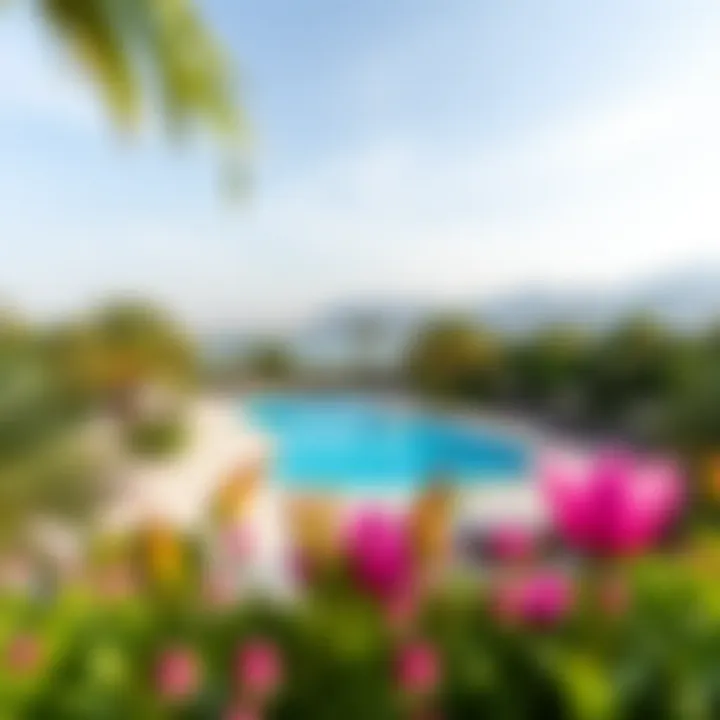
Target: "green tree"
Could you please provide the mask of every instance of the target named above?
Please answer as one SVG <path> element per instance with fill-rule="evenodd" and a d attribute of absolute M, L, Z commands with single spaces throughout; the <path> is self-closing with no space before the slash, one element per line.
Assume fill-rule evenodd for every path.
<path fill-rule="evenodd" d="M 405 372 L 412 386 L 419 391 L 432 396 L 449 398 L 484 399 L 491 397 L 496 393 L 501 375 L 503 358 L 501 343 L 490 332 L 463 318 L 441 318 L 431 322 L 419 332 L 407 351 L 404 362 Z"/>
<path fill-rule="evenodd" d="M 64 402 L 56 367 L 42 350 L 42 336 L 36 329 L 7 315 L 0 323 L 0 544 L 12 540 L 30 515 L 41 513 L 56 515 L 81 514 L 94 503 L 102 489 L 95 474 L 99 467 L 90 450 L 82 441 L 78 427 Z"/>
<path fill-rule="evenodd" d="M 508 352 L 508 391 L 512 399 L 523 406 L 570 418 L 579 418 L 584 412 L 586 371 L 588 359 L 589 339 L 581 330 L 571 326 L 559 325 L 542 329 L 530 337 L 521 339 L 512 344 Z"/>
<path fill-rule="evenodd" d="M 280 341 L 266 341 L 256 343 L 245 352 L 242 363 L 246 375 L 253 379 L 275 382 L 289 379 L 293 374 L 296 368 L 296 361 L 291 349 L 287 344 Z"/>
<path fill-rule="evenodd" d="M 665 440 L 693 455 L 716 453 L 720 447 L 720 325 L 711 327 L 699 336 L 685 341 L 685 351 L 677 364 L 673 385 L 669 394 L 665 427 Z"/>
<path fill-rule="evenodd" d="M 68 322 L 49 328 L 34 327 L 11 316 L 0 317 L 0 543 L 16 536 L 28 519 L 39 513 L 79 517 L 91 510 L 102 495 L 105 458 L 93 440 L 88 423 L 100 409 L 112 408 L 134 439 L 141 430 L 153 435 L 149 442 L 165 447 L 176 446 L 183 430 L 175 408 L 153 426 L 134 426 L 137 391 L 155 383 L 182 393 L 195 380 L 196 358 L 194 344 L 176 323 L 159 309 L 142 302 L 117 302 L 97 309 L 81 321 Z"/>
<path fill-rule="evenodd" d="M 588 374 L 588 385 L 591 412 L 600 422 L 642 439 L 656 435 L 660 425 L 666 422 L 663 415 L 667 401 L 676 383 L 686 350 L 685 344 L 654 319 L 646 316 L 635 316 L 622 321 L 607 335 L 599 338 L 592 353 Z"/>
<path fill-rule="evenodd" d="M 162 385 L 179 392 L 191 387 L 196 378 L 198 360 L 195 346 L 188 334 L 162 310 L 148 303 L 135 301 L 112 303 L 97 309 L 83 321 L 62 326 L 49 334 L 46 345 L 48 354 L 70 397 L 86 404 L 100 403 L 111 406 L 122 414 L 130 410 L 139 390 L 148 385 Z"/>

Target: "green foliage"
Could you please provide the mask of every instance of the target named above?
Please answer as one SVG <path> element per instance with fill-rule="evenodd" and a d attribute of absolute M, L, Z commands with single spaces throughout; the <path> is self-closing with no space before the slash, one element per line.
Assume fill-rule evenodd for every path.
<path fill-rule="evenodd" d="M 627 319 L 595 345 L 588 370 L 592 410 L 600 417 L 631 432 L 643 421 L 643 413 L 648 414 L 664 402 L 674 386 L 685 349 L 685 341 L 681 338 L 672 336 L 669 331 L 650 319 L 640 317 Z"/>
<path fill-rule="evenodd" d="M 408 351 L 405 365 L 408 378 L 414 387 L 434 397 L 444 398 L 483 398 L 495 388 L 502 368 L 501 346 L 496 338 L 462 319 L 442 318 L 429 323 L 419 334 Z"/>
<path fill-rule="evenodd" d="M 508 389 L 512 397 L 531 407 L 579 414 L 586 399 L 584 385 L 587 375 L 590 358 L 590 343 L 586 335 L 571 327 L 565 326 L 557 326 L 544 329 L 529 337 L 510 344 L 507 372 L 509 378 Z"/>
<path fill-rule="evenodd" d="M 151 458 L 160 458 L 177 453 L 184 446 L 187 441 L 188 430 L 183 418 L 178 415 L 174 416 L 132 421 L 125 427 L 125 437 L 128 448 L 135 455 Z"/>
<path fill-rule="evenodd" d="M 208 352 L 203 361 L 202 373 L 204 381 L 215 387 L 223 387 L 231 391 L 241 387 L 248 382 L 269 383 L 283 383 L 297 379 L 300 374 L 300 361 L 289 343 L 278 339 L 262 339 L 237 347 L 222 348 L 219 353 Z"/>
<path fill-rule="evenodd" d="M 96 79 L 116 119 L 124 126 L 135 125 L 143 112 L 159 103 L 172 131 L 183 131 L 197 122 L 224 136 L 237 135 L 241 123 L 228 61 L 217 40 L 208 29 L 191 0 L 33 0 L 49 24 L 76 57 Z"/>
<path fill-rule="evenodd" d="M 27 520 L 39 516 L 47 516 L 69 520 L 83 520 L 103 496 L 103 462 L 83 442 L 81 438 L 70 432 L 65 435 L 54 436 L 33 447 L 31 451 L 16 455 L 0 464 L 0 545 L 12 544 L 23 531 Z"/>
<path fill-rule="evenodd" d="M 594 333 L 570 326 L 552 326 L 522 337 L 492 335 L 474 323 L 451 320 L 429 322 L 406 351 L 403 363 L 404 376 L 417 391 L 430 397 L 484 403 L 514 410 L 571 428 L 697 453 L 713 451 L 720 442 L 720 333 L 716 327 L 696 334 L 674 332 L 648 317 L 629 317 L 607 331 Z"/>
<path fill-rule="evenodd" d="M 266 381 L 281 381 L 289 379 L 294 371 L 296 363 L 290 348 L 279 342 L 267 342 L 254 345 L 246 352 L 243 364 L 246 374 L 251 378 Z"/>
<path fill-rule="evenodd" d="M 99 599 L 77 589 L 65 591 L 51 604 L 15 598 L 0 599 L 0 653 L 16 633 L 29 633 L 41 639 L 44 660 L 34 672 L 19 677 L 7 661 L 0 672 L 0 703 L 16 719 L 43 717 L 82 719 L 143 717 L 192 718 L 224 717 L 241 688 L 234 671 L 237 650 L 247 639 L 262 638 L 277 646 L 285 667 L 285 679 L 266 716 L 274 718 L 374 718 L 423 717 L 431 711 L 448 720 L 485 717 L 513 720 L 676 720 L 716 718 L 720 709 L 717 662 L 720 651 L 720 597 L 715 579 L 693 573 L 689 567 L 670 557 L 642 560 L 631 573 L 634 602 L 624 613 L 609 615 L 579 604 L 573 614 L 552 628 L 503 623 L 479 588 L 446 588 L 428 600 L 411 636 L 424 639 L 436 650 L 443 670 L 439 689 L 424 698 L 404 694 L 397 684 L 393 658 L 406 638 L 395 634 L 386 626 L 380 608 L 347 587 L 321 587 L 290 604 L 245 600 L 220 609 L 204 603 L 195 583 L 175 596 L 139 593 L 125 600 Z M 181 645 L 198 657 L 202 669 L 200 689 L 184 703 L 174 704 L 161 698 L 156 685 L 156 662 L 164 650 Z"/>
<path fill-rule="evenodd" d="M 50 368 L 37 357 L 30 343 L 21 348 L 4 346 L 0 342 L 0 460 L 10 460 L 26 451 L 45 439 L 53 431 L 61 417 L 60 409 L 53 404 L 57 394 Z"/>
<path fill-rule="evenodd" d="M 197 373 L 196 349 L 189 337 L 177 324 L 160 309 L 148 303 L 121 301 L 102 306 L 86 317 L 51 329 L 44 337 L 43 348 L 61 381 L 69 402 L 102 403 L 111 407 L 120 414 L 132 413 L 132 405 L 141 386 L 149 384 L 160 384 L 179 391 L 189 388 L 194 383 Z"/>
<path fill-rule="evenodd" d="M 142 387 L 158 385 L 179 397 L 195 382 L 195 346 L 174 322 L 152 306 L 138 302 L 107 304 L 86 316 L 51 327 L 34 326 L 7 315 L 0 318 L 0 542 L 11 541 L 29 519 L 38 514 L 81 518 L 92 510 L 101 496 L 109 458 L 102 457 L 102 448 L 95 447 L 88 427 L 92 420 L 110 410 L 122 421 L 132 423 L 128 432 L 137 451 L 156 454 L 171 452 L 182 444 L 186 432 L 178 418 L 158 419 L 151 425 L 134 426 Z"/>
<path fill-rule="evenodd" d="M 91 505 L 99 491 L 98 464 L 84 446 L 76 416 L 65 403 L 56 369 L 42 351 L 41 338 L 35 329 L 13 318 L 5 318 L 0 324 L 0 544 L 9 541 L 30 513 L 45 513 L 75 516 Z"/>
<path fill-rule="evenodd" d="M 668 417 L 665 429 L 669 439 L 679 446 L 694 452 L 701 451 L 710 447 L 717 447 L 720 443 L 720 349 L 716 344 L 716 329 L 712 329 L 709 333 L 694 343 L 685 353 L 684 362 L 678 367 L 676 381 L 668 398 Z"/>

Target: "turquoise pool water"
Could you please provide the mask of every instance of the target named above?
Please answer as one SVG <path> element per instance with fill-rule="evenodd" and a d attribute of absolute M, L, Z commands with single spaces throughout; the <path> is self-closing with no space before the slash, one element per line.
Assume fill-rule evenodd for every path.
<path fill-rule="evenodd" d="M 299 395 L 265 395 L 253 397 L 242 404 L 254 424 L 271 435 L 276 441 L 273 476 L 286 486 L 325 489 L 413 489 L 439 474 L 459 483 L 477 483 L 492 479 L 516 480 L 523 476 L 529 461 L 529 450 L 522 441 L 500 431 L 473 426 L 435 415 L 392 409 L 370 400 L 351 397 Z"/>

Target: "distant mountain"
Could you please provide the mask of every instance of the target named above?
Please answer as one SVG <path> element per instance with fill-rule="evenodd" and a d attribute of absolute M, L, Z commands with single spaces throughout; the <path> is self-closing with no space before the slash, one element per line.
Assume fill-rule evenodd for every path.
<path fill-rule="evenodd" d="M 537 290 L 509 295 L 493 299 L 480 305 L 473 313 L 477 320 L 499 331 L 517 334 L 527 333 L 546 325 L 561 323 L 575 324 L 580 323 L 596 327 L 600 327 L 606 323 L 609 315 L 615 313 L 615 308 L 610 308 L 608 302 L 599 297 Z"/>
<path fill-rule="evenodd" d="M 417 327 L 434 312 L 433 308 L 399 304 L 384 304 L 375 302 L 371 304 L 358 304 L 335 309 L 324 315 L 319 316 L 303 327 L 295 335 L 295 345 L 298 352 L 309 361 L 315 361 L 342 364 L 362 357 L 363 361 L 370 364 L 385 364 L 403 349 L 408 339 Z"/>
<path fill-rule="evenodd" d="M 686 271 L 655 278 L 642 283 L 629 283 L 609 290 L 580 293 L 555 292 L 542 290 L 512 294 L 483 303 L 472 313 L 478 318 L 503 332 L 528 332 L 550 324 L 562 323 L 583 324 L 600 330 L 627 316 L 647 314 L 681 329 L 690 329 L 704 326 L 720 318 L 720 269 L 715 270 Z"/>
<path fill-rule="evenodd" d="M 630 299 L 628 309 L 645 310 L 653 313 L 663 320 L 680 326 L 695 327 L 706 325 L 720 319 L 720 270 L 716 269 L 689 271 L 668 276 L 654 280 L 639 288 Z"/>
<path fill-rule="evenodd" d="M 578 292 L 539 288 L 511 293 L 455 309 L 503 333 L 524 334 L 557 323 L 581 324 L 600 331 L 628 315 L 647 314 L 681 329 L 693 329 L 707 325 L 720 318 L 720 268 L 687 270 L 649 279 L 643 282 L 626 283 L 615 287 Z M 377 302 L 359 303 L 334 308 L 297 328 L 286 337 L 300 355 L 311 362 L 336 363 L 341 364 L 356 357 L 361 347 L 369 359 L 382 363 L 397 355 L 425 320 L 443 310 L 428 303 Z M 221 341 L 215 340 L 213 347 L 238 350 L 252 341 L 242 334 L 225 332 Z"/>

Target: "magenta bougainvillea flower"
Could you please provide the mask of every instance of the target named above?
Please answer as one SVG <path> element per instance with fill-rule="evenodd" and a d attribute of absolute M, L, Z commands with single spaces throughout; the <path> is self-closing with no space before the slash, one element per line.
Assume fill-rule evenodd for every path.
<path fill-rule="evenodd" d="M 536 533 L 532 528 L 516 523 L 505 523 L 491 528 L 487 538 L 487 546 L 491 557 L 496 560 L 514 562 L 530 559 L 537 551 L 537 538 Z"/>
<path fill-rule="evenodd" d="M 412 694 L 430 694 L 437 688 L 441 678 L 441 664 L 438 654 L 433 646 L 427 642 L 413 641 L 400 648 L 396 658 L 396 676 L 398 687 L 404 692 Z"/>
<path fill-rule="evenodd" d="M 259 639 L 245 642 L 238 651 L 236 663 L 236 678 L 244 691 L 256 697 L 264 698 L 276 692 L 283 679 L 283 665 L 280 653 L 275 645 L 271 642 Z"/>
<path fill-rule="evenodd" d="M 609 556 L 637 553 L 656 543 L 682 508 L 683 487 L 679 470 L 674 462 L 664 458 L 640 458 L 626 452 L 612 450 L 587 458 L 575 458 L 553 454 L 545 458 L 541 467 L 541 485 L 555 527 L 565 542 L 571 546 L 586 553 Z"/>
<path fill-rule="evenodd" d="M 406 524 L 403 518 L 381 510 L 371 509 L 362 512 L 351 521 L 347 536 L 347 556 L 353 578 L 362 589 L 383 601 L 406 594 L 412 584 L 413 568 L 411 546 Z"/>
<path fill-rule="evenodd" d="M 195 694 L 199 688 L 201 677 L 201 668 L 199 660 L 194 650 L 182 647 L 175 647 L 164 651 L 159 658 L 156 671 L 157 690 L 163 698 L 174 701 L 186 699 Z"/>
<path fill-rule="evenodd" d="M 223 720 L 262 720 L 262 716 L 254 710 L 240 707 L 238 708 L 230 708 L 223 716 Z"/>
<path fill-rule="evenodd" d="M 513 621 L 519 621 L 533 625 L 548 625 L 555 624 L 566 616 L 571 609 L 574 601 L 573 587 L 569 578 L 561 572 L 550 570 L 539 570 L 531 575 L 500 584 L 495 590 L 496 610 L 502 618 Z"/>

